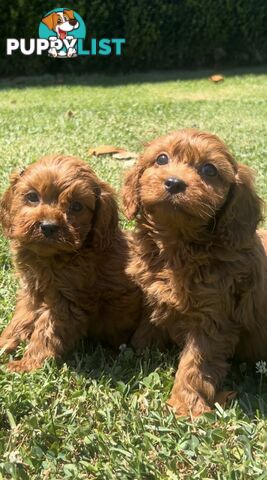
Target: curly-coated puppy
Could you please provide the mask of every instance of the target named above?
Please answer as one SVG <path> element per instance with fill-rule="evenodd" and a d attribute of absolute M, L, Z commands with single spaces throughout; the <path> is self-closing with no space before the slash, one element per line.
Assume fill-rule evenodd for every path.
<path fill-rule="evenodd" d="M 140 291 L 125 273 L 129 246 L 129 241 L 119 228 L 117 206 L 112 188 L 97 177 L 88 165 L 80 159 L 69 156 L 56 155 L 45 157 L 11 178 L 11 184 L 2 199 L 0 217 L 5 235 L 10 239 L 13 256 L 20 283 L 15 313 L 10 323 L 3 332 L 0 338 L 0 348 L 10 351 L 15 350 L 21 340 L 30 340 L 27 349 L 22 359 L 9 363 L 9 369 L 16 371 L 27 371 L 40 367 L 46 358 L 61 356 L 72 348 L 83 335 L 93 339 L 103 341 L 112 346 L 117 347 L 128 340 L 135 328 L 138 320 L 140 304 Z"/>
<path fill-rule="evenodd" d="M 190 413 L 197 415 L 210 409 L 213 405 L 216 393 L 228 369 L 228 362 L 235 354 L 244 359 L 254 360 L 267 358 L 267 260 L 264 244 L 267 249 L 267 236 L 264 232 L 257 234 L 256 227 L 261 218 L 262 203 L 254 190 L 252 172 L 248 167 L 238 164 L 218 137 L 208 133 L 185 129 L 157 139 L 147 146 L 136 165 L 130 170 L 126 178 L 123 195 L 126 214 L 130 218 L 137 217 L 137 228 L 132 256 L 128 272 L 145 293 L 151 321 L 144 318 L 132 340 L 138 349 L 153 343 L 160 345 L 169 339 L 183 348 L 174 385 L 169 402 L 180 415 Z"/>

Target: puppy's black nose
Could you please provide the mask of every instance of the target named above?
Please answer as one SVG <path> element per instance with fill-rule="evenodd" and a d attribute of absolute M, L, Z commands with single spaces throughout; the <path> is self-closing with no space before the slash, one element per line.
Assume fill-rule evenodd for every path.
<path fill-rule="evenodd" d="M 58 224 L 55 223 L 50 221 L 44 221 L 40 223 L 40 226 L 41 230 L 45 237 L 51 237 L 57 232 L 59 228 Z"/>
<path fill-rule="evenodd" d="M 75 19 L 69 19 L 69 21 L 70 25 L 75 26 L 77 24 L 77 20 Z"/>
<path fill-rule="evenodd" d="M 165 182 L 165 188 L 170 194 L 174 194 L 178 193 L 183 192 L 186 190 L 187 184 L 182 180 L 178 178 L 174 177 L 169 177 Z"/>

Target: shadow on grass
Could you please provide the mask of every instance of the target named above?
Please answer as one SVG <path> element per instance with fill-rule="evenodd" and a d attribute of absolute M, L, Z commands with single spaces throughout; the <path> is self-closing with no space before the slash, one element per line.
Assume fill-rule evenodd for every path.
<path fill-rule="evenodd" d="M 267 418 L 267 376 L 260 376 L 256 371 L 255 364 L 251 364 L 241 363 L 237 361 L 234 361 L 230 372 L 225 382 L 224 388 L 228 389 L 229 386 L 230 388 L 238 393 L 237 400 L 240 407 L 244 412 L 247 415 L 251 418 L 259 415 L 264 418 Z"/>
<path fill-rule="evenodd" d="M 135 378 L 146 376 L 158 369 L 175 369 L 177 365 L 178 350 L 175 346 L 164 352 L 154 349 L 145 352 L 141 355 L 137 355 L 132 348 L 126 346 L 120 351 L 113 350 L 109 348 L 105 348 L 98 344 L 94 345 L 87 340 L 83 340 L 80 344 L 80 348 L 67 357 L 65 361 L 69 367 L 77 373 L 98 381 L 102 377 L 107 378 L 111 386 L 116 386 L 117 382 L 122 382 L 126 383 L 130 382 Z"/>
<path fill-rule="evenodd" d="M 104 87 L 148 83 L 157 83 L 180 80 L 181 81 L 187 80 L 206 79 L 211 75 L 215 73 L 220 73 L 227 77 L 239 76 L 251 74 L 256 75 L 262 75 L 267 73 L 267 66 L 256 67 L 229 69 L 223 68 L 216 72 L 214 69 L 196 70 L 184 70 L 154 71 L 139 73 L 117 74 L 112 75 L 96 74 L 77 75 L 73 74 L 62 74 L 60 73 L 55 75 L 47 74 L 39 76 L 34 76 L 7 78 L 0 80 L 0 90 L 14 89 L 12 88 L 20 89 L 32 87 L 48 87 L 60 85 L 73 86 L 97 86 Z"/>
<path fill-rule="evenodd" d="M 140 386 L 146 385 L 147 379 L 150 375 L 157 372 L 160 377 L 162 376 L 163 384 L 170 390 L 166 392 L 166 399 L 172 387 L 173 380 L 170 376 L 170 372 L 175 373 L 177 366 L 177 361 L 179 354 L 177 347 L 171 347 L 168 351 L 162 352 L 158 350 L 154 349 L 145 352 L 142 356 L 138 356 L 131 348 L 127 348 L 119 353 L 103 348 L 98 345 L 95 347 L 85 341 L 81 345 L 81 350 L 75 352 L 68 358 L 66 362 L 69 367 L 75 374 L 84 376 L 93 380 L 100 381 L 104 379 L 111 387 L 116 389 L 118 386 L 124 384 L 128 394 L 140 390 Z M 237 391 L 237 402 L 239 407 L 248 417 L 253 418 L 259 416 L 262 418 L 267 418 L 267 376 L 260 378 L 260 375 L 256 373 L 255 365 L 250 365 L 234 361 L 229 374 L 225 380 L 223 390 Z"/>

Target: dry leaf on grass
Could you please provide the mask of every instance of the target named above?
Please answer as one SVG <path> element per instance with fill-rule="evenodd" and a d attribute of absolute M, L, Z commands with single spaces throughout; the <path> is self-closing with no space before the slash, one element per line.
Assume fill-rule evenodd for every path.
<path fill-rule="evenodd" d="M 124 152 L 113 154 L 113 158 L 120 160 L 129 160 L 136 159 L 138 156 L 138 154 L 134 152 L 126 151 Z"/>
<path fill-rule="evenodd" d="M 110 154 L 121 153 L 127 151 L 123 148 L 117 147 L 110 145 L 102 145 L 102 146 L 90 148 L 88 151 L 88 154 L 97 156 Z"/>
<path fill-rule="evenodd" d="M 74 112 L 71 110 L 70 110 L 66 112 L 66 117 L 69 118 L 73 118 L 75 116 L 75 112 Z"/>
<path fill-rule="evenodd" d="M 124 160 L 125 164 L 127 167 L 131 167 L 131 166 L 135 165 L 136 161 L 136 159 L 126 159 L 128 160 Z"/>
<path fill-rule="evenodd" d="M 209 80 L 215 83 L 218 83 L 224 81 L 224 77 L 222 75 L 218 75 L 218 74 L 216 75 L 211 75 L 213 76 L 209 77 Z"/>

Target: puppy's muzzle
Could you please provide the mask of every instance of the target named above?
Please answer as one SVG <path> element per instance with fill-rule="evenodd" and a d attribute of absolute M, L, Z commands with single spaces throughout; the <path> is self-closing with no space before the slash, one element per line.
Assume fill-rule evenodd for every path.
<path fill-rule="evenodd" d="M 44 221 L 40 223 L 40 228 L 45 237 L 50 238 L 59 230 L 59 226 L 57 223 L 50 221 Z"/>
<path fill-rule="evenodd" d="M 174 177 L 169 177 L 165 182 L 165 187 L 166 191 L 172 195 L 174 194 L 181 193 L 185 191 L 187 187 L 187 184 L 182 180 L 178 178 Z"/>

